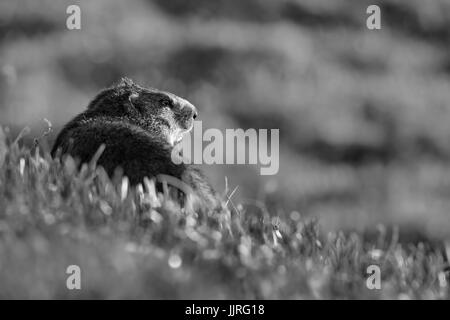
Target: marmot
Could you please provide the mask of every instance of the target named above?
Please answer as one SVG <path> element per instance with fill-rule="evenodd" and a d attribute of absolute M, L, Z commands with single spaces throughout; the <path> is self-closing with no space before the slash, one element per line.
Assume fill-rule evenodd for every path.
<path fill-rule="evenodd" d="M 192 166 L 184 164 L 175 164 L 172 160 L 171 155 L 173 147 L 182 139 L 183 134 L 192 129 L 194 120 L 198 114 L 196 108 L 186 100 L 171 93 L 151 88 L 145 88 L 138 85 L 128 78 L 123 78 L 119 84 L 102 91 L 90 102 L 86 110 L 67 123 L 58 135 L 51 152 L 52 157 L 68 154 L 82 163 L 89 162 L 101 146 L 105 147 L 96 164 L 102 166 L 111 177 L 119 166 L 133 187 L 143 181 L 145 177 L 155 178 L 159 175 L 168 175 L 184 181 L 207 208 L 213 209 L 219 205 L 219 201 L 214 190 L 199 170 Z"/>

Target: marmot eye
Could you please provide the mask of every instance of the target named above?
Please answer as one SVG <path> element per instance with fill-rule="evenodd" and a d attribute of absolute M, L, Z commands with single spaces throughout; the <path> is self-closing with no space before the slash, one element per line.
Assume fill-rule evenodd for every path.
<path fill-rule="evenodd" d="M 161 106 L 166 107 L 172 107 L 172 102 L 168 99 L 162 99 L 160 102 Z"/>

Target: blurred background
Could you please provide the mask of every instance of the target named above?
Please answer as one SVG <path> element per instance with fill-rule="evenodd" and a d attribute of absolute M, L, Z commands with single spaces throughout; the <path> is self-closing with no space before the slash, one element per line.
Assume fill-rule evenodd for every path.
<path fill-rule="evenodd" d="M 381 222 L 410 227 L 431 235 L 449 235 L 450 228 L 450 0 L 373 1 L 351 0 L 179 0 L 129 1 L 107 0 L 86 1 L 2 0 L 0 4 L 0 125 L 6 125 L 17 133 L 26 126 L 32 128 L 31 138 L 41 135 L 47 126 L 43 118 L 50 120 L 55 130 L 49 139 L 54 139 L 61 125 L 85 108 L 98 91 L 127 76 L 141 84 L 169 91 L 186 98 L 198 107 L 204 128 L 280 129 L 280 170 L 276 176 L 259 176 L 259 166 L 225 165 L 202 166 L 218 191 L 224 191 L 227 176 L 230 190 L 238 186 L 233 202 L 264 203 L 273 214 L 283 215 L 297 212 L 305 216 L 317 216 L 325 229 L 348 228 L 365 229 Z M 366 7 L 376 3 L 381 9 L 381 30 L 367 30 Z M 81 7 L 81 30 L 66 29 L 67 7 L 75 3 Z"/>

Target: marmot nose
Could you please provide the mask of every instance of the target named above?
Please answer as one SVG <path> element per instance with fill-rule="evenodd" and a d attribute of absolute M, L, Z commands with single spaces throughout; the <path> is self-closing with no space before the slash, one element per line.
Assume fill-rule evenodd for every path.
<path fill-rule="evenodd" d="M 189 108 L 190 109 L 192 118 L 195 119 L 198 117 L 198 113 L 196 107 L 193 105 L 189 103 L 188 105 L 187 103 L 187 108 Z"/>
<path fill-rule="evenodd" d="M 196 107 L 188 101 L 184 99 L 180 98 L 179 98 L 181 109 L 182 109 L 184 114 L 189 116 L 195 119 L 198 117 L 198 113 Z"/>

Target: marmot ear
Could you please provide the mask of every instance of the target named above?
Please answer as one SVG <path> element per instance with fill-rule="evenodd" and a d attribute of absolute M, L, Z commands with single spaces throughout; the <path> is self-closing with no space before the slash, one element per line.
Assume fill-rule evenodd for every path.
<path fill-rule="evenodd" d="M 139 93 L 137 92 L 131 92 L 128 97 L 129 103 L 129 112 L 134 113 L 139 112 L 139 111 L 136 104 L 135 103 L 139 97 Z"/>
<path fill-rule="evenodd" d="M 137 92 L 133 92 L 129 95 L 129 99 L 131 103 L 132 102 L 137 99 L 139 98 L 139 93 Z"/>
<path fill-rule="evenodd" d="M 131 79 L 127 77 L 123 77 L 118 85 L 118 86 L 123 87 L 121 86 L 130 87 L 134 86 L 134 83 L 132 79 L 131 81 Z"/>

